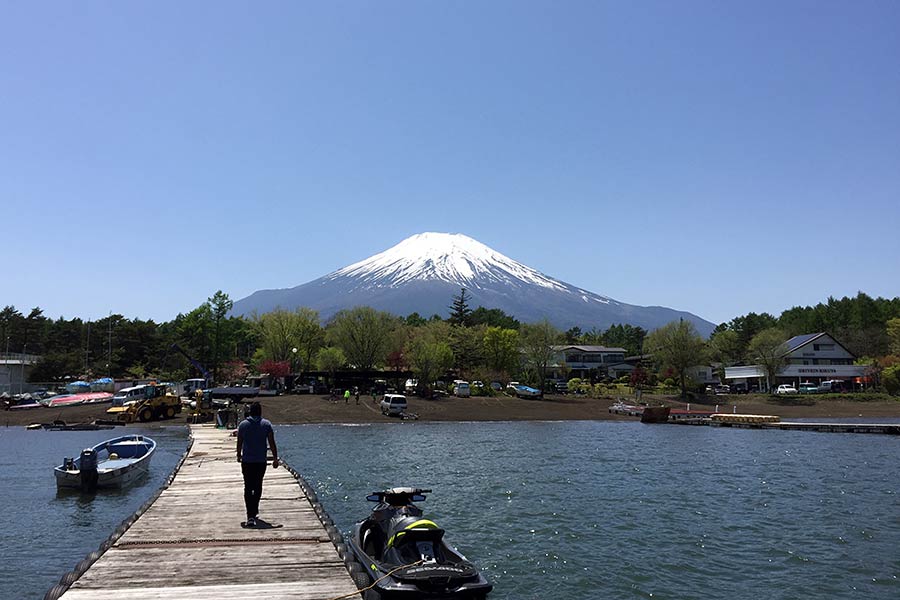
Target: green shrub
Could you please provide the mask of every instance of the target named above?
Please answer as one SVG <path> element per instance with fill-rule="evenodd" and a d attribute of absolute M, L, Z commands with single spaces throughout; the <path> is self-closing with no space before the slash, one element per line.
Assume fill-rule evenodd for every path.
<path fill-rule="evenodd" d="M 881 374 L 881 380 L 884 387 L 888 394 L 895 395 L 900 395 L 900 365 L 893 365 L 884 369 Z"/>

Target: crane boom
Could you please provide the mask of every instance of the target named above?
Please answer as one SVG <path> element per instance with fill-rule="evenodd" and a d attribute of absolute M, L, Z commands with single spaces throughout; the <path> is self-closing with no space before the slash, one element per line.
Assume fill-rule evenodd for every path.
<path fill-rule="evenodd" d="M 207 380 L 211 379 L 210 373 L 204 368 L 202 364 L 197 361 L 176 343 L 172 343 L 171 348 L 175 350 L 184 356 L 203 376 Z"/>

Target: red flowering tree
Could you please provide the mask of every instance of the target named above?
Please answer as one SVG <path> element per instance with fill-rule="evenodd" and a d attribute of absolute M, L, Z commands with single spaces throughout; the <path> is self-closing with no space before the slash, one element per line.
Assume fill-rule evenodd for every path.
<path fill-rule="evenodd" d="M 649 374 L 640 364 L 631 372 L 630 379 L 630 385 L 634 388 L 640 388 L 647 385 L 649 382 Z"/>
<path fill-rule="evenodd" d="M 290 361 L 282 361 L 266 360 L 261 362 L 259 366 L 260 374 L 265 373 L 274 378 L 283 377 L 289 375 L 291 370 L 290 365 Z"/>
<path fill-rule="evenodd" d="M 243 380 L 249 373 L 249 372 L 245 363 L 239 360 L 235 360 L 224 363 L 220 368 L 219 372 L 221 379 L 226 382 L 235 382 Z"/>

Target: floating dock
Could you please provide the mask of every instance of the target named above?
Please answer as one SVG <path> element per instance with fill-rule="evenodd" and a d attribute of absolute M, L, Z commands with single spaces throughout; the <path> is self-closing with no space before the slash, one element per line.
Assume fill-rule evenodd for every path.
<path fill-rule="evenodd" d="M 900 424 L 869 424 L 845 423 L 784 422 L 721 422 L 711 421 L 707 424 L 714 426 L 739 428 L 768 429 L 838 433 L 877 434 L 900 435 Z"/>
<path fill-rule="evenodd" d="M 339 534 L 316 501 L 314 493 L 305 489 L 287 468 L 266 469 L 259 515 L 267 522 L 284 525 L 273 529 L 243 529 L 240 524 L 245 518 L 241 468 L 235 459 L 236 440 L 227 431 L 207 426 L 192 425 L 192 447 L 169 484 L 132 524 L 96 558 L 63 577 L 75 579 L 60 597 L 65 600 L 174 599 L 268 599 L 323 600 L 361 597 L 342 559 Z"/>

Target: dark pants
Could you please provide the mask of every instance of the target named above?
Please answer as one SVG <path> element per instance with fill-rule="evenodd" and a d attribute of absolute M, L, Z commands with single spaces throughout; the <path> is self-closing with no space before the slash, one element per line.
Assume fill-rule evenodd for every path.
<path fill-rule="evenodd" d="M 244 496 L 247 514 L 248 519 L 257 517 L 259 510 L 259 505 L 262 489 L 262 484 L 267 465 L 266 463 L 245 463 L 241 463 L 244 482 Z"/>

